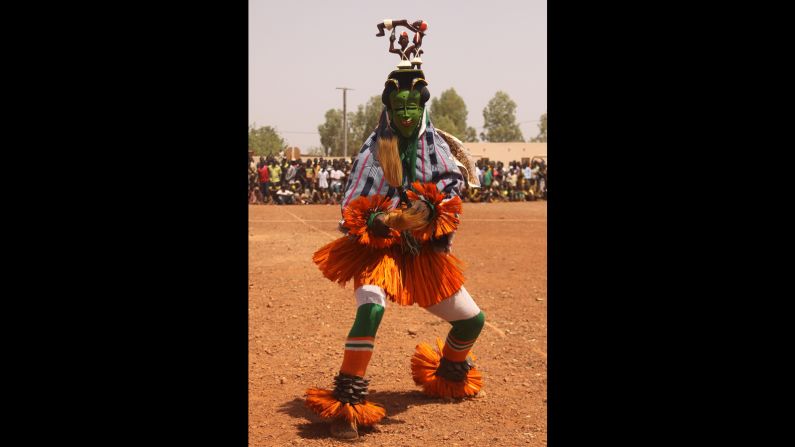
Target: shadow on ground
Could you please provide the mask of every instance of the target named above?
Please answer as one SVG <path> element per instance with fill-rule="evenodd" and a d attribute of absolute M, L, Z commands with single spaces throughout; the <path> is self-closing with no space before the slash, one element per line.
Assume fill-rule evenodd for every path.
<path fill-rule="evenodd" d="M 374 392 L 370 395 L 368 400 L 386 407 L 387 416 L 379 424 L 383 425 L 402 424 L 406 422 L 393 418 L 397 415 L 404 412 L 411 406 L 422 405 L 432 403 L 440 403 L 439 399 L 427 397 L 419 391 L 382 391 Z M 306 407 L 302 398 L 296 398 L 282 404 L 277 411 L 298 419 L 308 420 L 296 425 L 297 435 L 306 439 L 329 438 L 328 422 L 319 417 Z M 360 427 L 360 435 L 379 431 L 377 427 Z"/>

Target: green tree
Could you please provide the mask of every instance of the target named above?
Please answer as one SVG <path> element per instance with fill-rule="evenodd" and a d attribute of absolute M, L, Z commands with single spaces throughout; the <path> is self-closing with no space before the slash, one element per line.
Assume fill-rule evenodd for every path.
<path fill-rule="evenodd" d="M 484 122 L 484 132 L 480 134 L 481 140 L 492 142 L 504 142 L 525 141 L 515 117 L 516 104 L 506 92 L 498 91 L 483 110 Z"/>
<path fill-rule="evenodd" d="M 355 114 L 348 119 L 351 126 L 351 135 L 348 141 L 348 154 L 350 155 L 357 151 L 378 125 L 378 121 L 383 108 L 381 100 L 381 95 L 374 95 L 363 105 L 359 105 Z"/>
<path fill-rule="evenodd" d="M 348 112 L 348 146 L 347 150 L 348 156 L 354 155 L 376 127 L 382 110 L 381 95 L 374 95 L 363 105 L 359 105 L 356 112 Z M 318 126 L 323 153 L 332 156 L 344 156 L 344 141 L 342 131 L 342 121 L 343 113 L 341 109 L 329 109 L 325 115 L 325 122 Z"/>
<path fill-rule="evenodd" d="M 464 142 L 476 142 L 478 141 L 477 134 L 475 129 L 471 127 L 467 127 L 466 133 L 465 136 Z"/>
<path fill-rule="evenodd" d="M 473 127 L 468 127 L 466 122 L 468 113 L 464 100 L 458 95 L 454 88 L 451 88 L 442 92 L 439 97 L 432 99 L 430 108 L 435 126 L 451 134 L 465 142 L 477 141 L 476 131 Z"/>
<path fill-rule="evenodd" d="M 434 126 L 439 129 L 449 133 L 461 139 L 460 135 L 460 131 L 453 120 L 449 116 L 445 115 L 437 115 L 435 112 L 432 116 Z"/>
<path fill-rule="evenodd" d="M 539 129 L 539 133 L 535 138 L 531 138 L 530 142 L 547 142 L 547 113 L 541 115 L 539 124 L 538 125 Z"/>
<path fill-rule="evenodd" d="M 274 128 L 270 126 L 256 127 L 256 123 L 249 126 L 248 140 L 249 146 L 257 156 L 265 156 L 278 153 L 286 147 L 285 141 L 283 139 Z"/>
<path fill-rule="evenodd" d="M 325 122 L 317 127 L 320 135 L 321 145 L 325 154 L 332 156 L 339 156 L 343 155 L 342 111 L 338 109 L 329 109 L 325 115 Z"/>

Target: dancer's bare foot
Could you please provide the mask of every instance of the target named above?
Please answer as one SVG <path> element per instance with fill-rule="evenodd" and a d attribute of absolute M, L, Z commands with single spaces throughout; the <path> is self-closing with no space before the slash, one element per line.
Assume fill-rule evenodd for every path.
<path fill-rule="evenodd" d="M 357 427 L 355 422 L 349 422 L 344 419 L 335 419 L 331 424 L 330 428 L 331 434 L 334 438 L 348 440 L 353 440 L 358 438 L 358 434 Z"/>

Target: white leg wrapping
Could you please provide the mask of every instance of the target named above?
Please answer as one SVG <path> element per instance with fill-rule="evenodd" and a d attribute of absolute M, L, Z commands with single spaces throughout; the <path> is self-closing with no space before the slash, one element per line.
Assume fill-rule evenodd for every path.
<path fill-rule="evenodd" d="M 458 292 L 436 304 L 425 308 L 431 313 L 449 322 L 468 319 L 478 315 L 481 311 L 463 285 Z"/>
<path fill-rule="evenodd" d="M 378 286 L 370 285 L 362 285 L 354 291 L 357 307 L 369 303 L 373 303 L 381 305 L 382 307 L 386 307 L 386 295 L 384 290 Z"/>

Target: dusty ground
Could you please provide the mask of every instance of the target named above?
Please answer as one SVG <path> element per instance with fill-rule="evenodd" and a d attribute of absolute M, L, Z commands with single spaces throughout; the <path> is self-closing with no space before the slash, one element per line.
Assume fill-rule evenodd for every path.
<path fill-rule="evenodd" d="M 545 201 L 517 203 L 466 204 L 453 250 L 466 264 L 467 288 L 486 315 L 487 324 L 473 349 L 485 378 L 484 397 L 450 403 L 424 397 L 411 379 L 409 361 L 417 343 L 445 337 L 450 326 L 417 306 L 403 307 L 389 303 L 377 335 L 374 354 L 366 375 L 371 379 L 369 399 L 385 406 L 388 415 L 376 428 L 363 433 L 356 445 L 377 446 L 545 446 L 547 436 L 546 377 L 546 245 L 547 211 Z M 344 288 L 325 279 L 310 259 L 316 249 L 340 235 L 335 230 L 340 214 L 338 205 L 282 206 L 265 205 L 249 207 L 249 446 L 326 446 L 351 444 L 329 439 L 327 426 L 303 406 L 303 391 L 310 386 L 329 388 L 342 360 L 344 341 L 356 314 L 351 283 Z"/>

